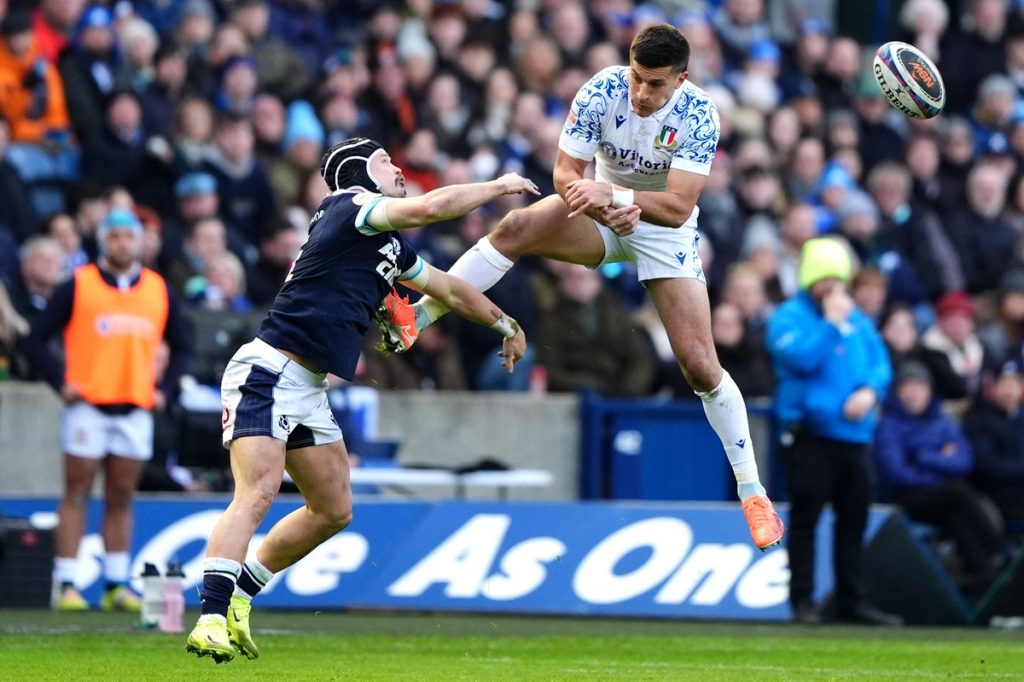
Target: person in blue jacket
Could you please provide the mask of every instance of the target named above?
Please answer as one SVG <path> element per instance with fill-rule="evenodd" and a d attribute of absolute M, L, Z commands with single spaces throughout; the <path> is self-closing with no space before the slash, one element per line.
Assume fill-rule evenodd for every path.
<path fill-rule="evenodd" d="M 937 525 L 954 540 L 963 570 L 960 582 L 966 588 L 986 588 L 1002 565 L 1004 542 L 1002 518 L 994 504 L 968 482 L 975 463 L 973 449 L 962 428 L 942 411 L 939 399 L 934 396 L 930 371 L 923 363 L 909 360 L 900 364 L 893 391 L 883 402 L 883 414 L 876 433 L 875 451 L 880 481 L 909 517 L 917 521 Z"/>
<path fill-rule="evenodd" d="M 790 602 L 796 622 L 817 623 L 822 618 L 813 600 L 814 584 L 815 529 L 825 503 L 832 503 L 835 515 L 834 535 L 835 615 L 836 621 L 876 625 L 898 625 L 903 621 L 866 603 L 861 575 L 863 536 L 875 487 L 870 447 L 876 424 L 876 408 L 891 381 L 891 367 L 885 344 L 869 318 L 856 307 L 847 289 L 854 270 L 852 252 L 842 240 L 826 237 L 808 240 L 803 247 L 798 272 L 799 292 L 779 306 L 767 325 L 767 341 L 778 381 L 775 398 L 777 415 L 782 429 L 782 461 L 791 498 L 788 543 L 790 567 Z"/>

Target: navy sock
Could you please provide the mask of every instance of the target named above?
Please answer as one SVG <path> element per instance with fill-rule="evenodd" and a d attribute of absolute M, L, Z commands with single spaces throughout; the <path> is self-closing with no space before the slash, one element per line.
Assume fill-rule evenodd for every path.
<path fill-rule="evenodd" d="M 110 591 L 126 584 L 125 582 L 117 581 L 109 581 L 109 580 L 105 582 L 105 590 L 109 592 Z"/>
<path fill-rule="evenodd" d="M 241 573 L 237 582 L 237 587 L 250 597 L 255 597 L 266 585 L 260 582 L 250 571 L 247 566 L 243 565 Z"/>
<path fill-rule="evenodd" d="M 204 574 L 201 592 L 201 611 L 202 615 L 211 614 L 217 614 L 226 617 L 230 600 L 234 587 L 234 581 L 230 578 L 221 573 L 214 573 L 208 572 Z"/>

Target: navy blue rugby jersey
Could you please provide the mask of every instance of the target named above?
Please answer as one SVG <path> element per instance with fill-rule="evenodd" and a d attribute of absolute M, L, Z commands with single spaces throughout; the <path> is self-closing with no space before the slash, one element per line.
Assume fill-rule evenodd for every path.
<path fill-rule="evenodd" d="M 343 192 L 330 195 L 322 203 L 311 221 L 309 236 L 257 333 L 258 337 L 272 346 L 308 358 L 320 369 L 352 380 L 365 336 L 374 312 L 401 274 L 410 279 L 426 266 L 401 234 L 393 231 L 378 232 L 364 222 L 370 211 L 384 196 L 365 192 Z"/>

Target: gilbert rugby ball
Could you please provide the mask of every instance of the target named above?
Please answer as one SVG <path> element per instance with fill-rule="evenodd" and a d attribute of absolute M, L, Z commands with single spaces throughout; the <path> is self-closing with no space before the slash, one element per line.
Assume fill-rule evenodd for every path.
<path fill-rule="evenodd" d="M 893 107 L 908 116 L 917 119 L 927 119 L 938 115 L 945 105 L 946 93 L 941 75 L 932 61 L 916 47 L 903 42 L 894 41 L 883 44 L 876 50 L 873 61 L 873 75 L 882 92 Z"/>

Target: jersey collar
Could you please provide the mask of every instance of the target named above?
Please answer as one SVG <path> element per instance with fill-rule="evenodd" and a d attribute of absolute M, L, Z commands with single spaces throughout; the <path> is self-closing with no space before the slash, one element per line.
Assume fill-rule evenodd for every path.
<path fill-rule="evenodd" d="M 675 89 L 672 95 L 666 103 L 658 110 L 652 113 L 648 118 L 656 121 L 660 123 L 667 117 L 668 113 L 672 111 L 683 90 L 686 86 L 687 81 L 685 80 L 679 87 Z"/>

